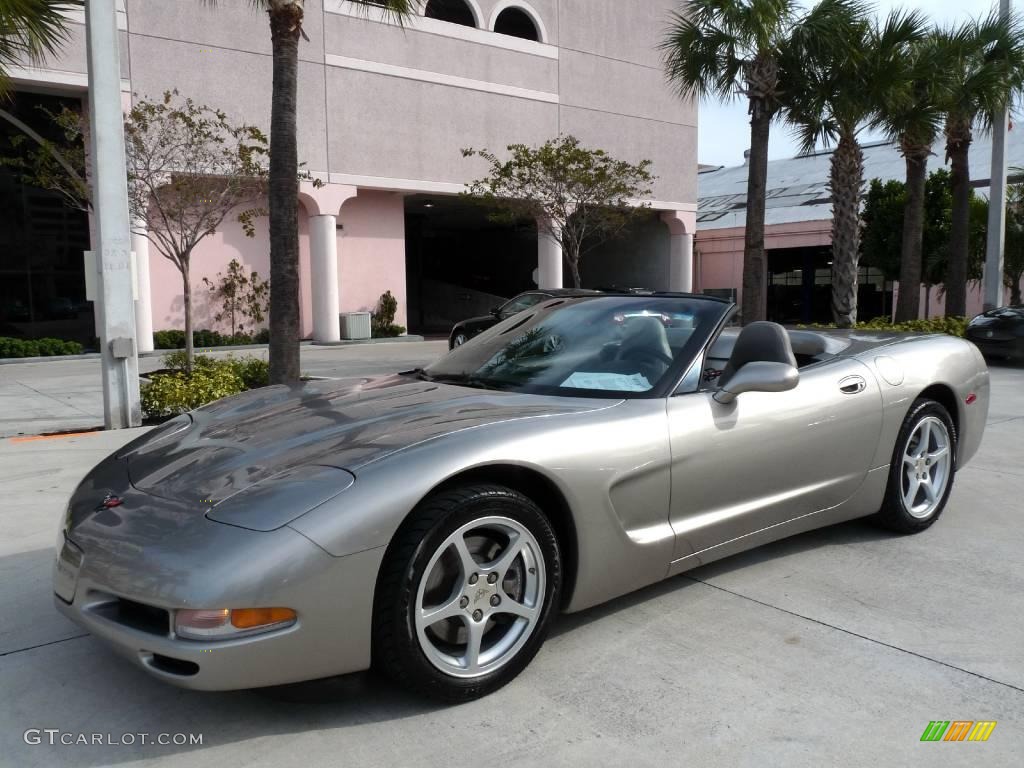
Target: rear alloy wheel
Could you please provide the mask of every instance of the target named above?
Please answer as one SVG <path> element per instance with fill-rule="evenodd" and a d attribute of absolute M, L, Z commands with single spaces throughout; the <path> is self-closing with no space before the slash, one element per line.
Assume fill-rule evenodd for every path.
<path fill-rule="evenodd" d="M 885 502 L 877 518 L 885 526 L 901 532 L 911 533 L 921 531 L 933 524 L 942 512 L 952 489 L 955 472 L 956 444 L 956 430 L 948 411 L 939 402 L 920 398 L 912 406 L 901 428 L 893 456 Z"/>
<path fill-rule="evenodd" d="M 561 578 L 559 553 L 554 531 L 540 509 L 529 498 L 502 486 L 476 485 L 438 493 L 420 505 L 396 536 L 385 557 L 375 601 L 374 640 L 375 662 L 398 681 L 430 696 L 454 702 L 471 700 L 495 690 L 515 677 L 540 649 L 559 597 Z"/>
<path fill-rule="evenodd" d="M 460 346 L 464 344 L 468 339 L 467 335 L 462 331 L 456 333 L 451 337 L 450 344 L 450 350 Z"/>

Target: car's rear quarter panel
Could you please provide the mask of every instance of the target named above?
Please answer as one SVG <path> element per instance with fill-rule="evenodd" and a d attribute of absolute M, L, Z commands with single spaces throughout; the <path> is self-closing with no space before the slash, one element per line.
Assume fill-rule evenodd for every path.
<path fill-rule="evenodd" d="M 880 440 L 872 468 L 889 465 L 901 425 L 913 402 L 924 393 L 946 405 L 957 426 L 958 436 L 957 466 L 962 467 L 974 456 L 980 446 L 989 407 L 989 373 L 983 358 L 974 345 L 962 339 L 945 335 L 910 337 L 890 344 L 859 353 L 857 357 L 870 367 L 878 379 L 882 394 L 883 422 Z M 976 398 L 969 406 L 967 400 L 972 393 Z"/>

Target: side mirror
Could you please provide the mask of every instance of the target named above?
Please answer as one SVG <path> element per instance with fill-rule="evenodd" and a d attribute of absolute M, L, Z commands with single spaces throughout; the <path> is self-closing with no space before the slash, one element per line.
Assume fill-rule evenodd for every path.
<path fill-rule="evenodd" d="M 492 307 L 490 310 L 490 314 L 494 317 L 500 319 L 501 315 L 501 307 Z"/>
<path fill-rule="evenodd" d="M 714 394 L 714 398 L 717 402 L 725 404 L 731 403 L 742 393 L 751 391 L 770 392 L 780 392 L 794 389 L 799 384 L 799 373 L 796 367 L 783 363 L 771 362 L 750 362 L 740 368 L 719 391 Z"/>

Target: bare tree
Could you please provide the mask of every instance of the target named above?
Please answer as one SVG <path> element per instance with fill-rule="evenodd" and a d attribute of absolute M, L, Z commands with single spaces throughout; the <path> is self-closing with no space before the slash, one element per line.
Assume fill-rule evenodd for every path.
<path fill-rule="evenodd" d="M 125 121 L 129 203 L 134 220 L 144 225 L 143 233 L 181 273 L 183 284 L 187 369 L 190 373 L 193 359 L 191 261 L 193 250 L 208 235 L 214 234 L 231 213 L 245 207 L 236 217 L 248 237 L 254 236 L 254 219 L 265 213 L 261 206 L 267 195 L 265 162 L 268 154 L 268 138 L 255 126 L 233 123 L 224 112 L 180 97 L 175 91 L 165 93 L 160 101 L 137 101 Z"/>

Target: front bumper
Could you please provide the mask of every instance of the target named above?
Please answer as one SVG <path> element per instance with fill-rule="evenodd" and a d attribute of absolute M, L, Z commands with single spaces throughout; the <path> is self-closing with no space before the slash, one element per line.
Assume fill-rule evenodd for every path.
<path fill-rule="evenodd" d="M 235 587 L 237 597 L 205 597 L 198 601 L 185 594 L 169 601 L 166 580 L 150 591 L 139 589 L 149 581 L 147 573 L 125 574 L 118 585 L 102 577 L 106 566 L 85 547 L 83 562 L 74 583 L 71 603 L 54 594 L 56 609 L 153 676 L 181 687 L 203 690 L 233 690 L 291 683 L 363 670 L 369 667 L 373 589 L 383 549 L 366 551 L 345 557 L 331 557 L 295 532 L 285 528 L 296 543 L 317 550 L 306 555 L 326 559 L 312 565 L 305 576 L 273 585 L 266 582 Z M 200 641 L 178 638 L 173 631 L 174 611 L 179 608 L 253 607 L 279 605 L 293 608 L 299 617 L 293 625 L 278 630 L 228 640 Z M 142 622 L 139 613 L 118 609 L 125 605 L 144 607 Z M 55 564 L 55 580 L 68 581 Z"/>

